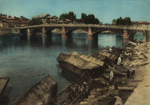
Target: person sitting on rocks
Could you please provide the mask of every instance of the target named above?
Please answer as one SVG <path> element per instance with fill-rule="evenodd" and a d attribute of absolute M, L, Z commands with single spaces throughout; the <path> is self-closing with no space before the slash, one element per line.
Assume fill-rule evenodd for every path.
<path fill-rule="evenodd" d="M 127 73 L 127 78 L 130 78 L 130 70 L 128 69 L 126 73 Z"/>
<path fill-rule="evenodd" d="M 109 81 L 110 85 L 112 85 L 114 81 L 114 74 L 112 70 L 111 69 L 109 77 Z"/>
<path fill-rule="evenodd" d="M 132 70 L 131 72 L 130 70 L 130 76 L 133 80 L 134 79 L 135 71 L 136 70 Z"/>
<path fill-rule="evenodd" d="M 109 52 L 112 53 L 112 48 L 109 48 Z"/>
<path fill-rule="evenodd" d="M 128 70 L 127 70 L 126 74 L 127 72 L 127 78 L 131 78 L 134 79 L 135 71 L 136 70 L 130 70 L 132 71 Z"/>
<path fill-rule="evenodd" d="M 121 63 L 121 55 L 118 59 L 117 64 L 118 65 L 122 64 Z"/>

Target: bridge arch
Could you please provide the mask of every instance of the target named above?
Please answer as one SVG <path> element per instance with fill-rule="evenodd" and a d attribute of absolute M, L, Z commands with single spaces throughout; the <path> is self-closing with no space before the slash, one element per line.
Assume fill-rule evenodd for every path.
<path fill-rule="evenodd" d="M 47 33 L 52 33 L 52 31 L 56 30 L 55 33 L 60 33 L 62 32 L 62 28 L 61 28 L 55 27 L 57 28 L 50 28 L 46 29 L 46 33 L 49 34 Z M 58 29 L 58 32 L 57 31 Z"/>
<path fill-rule="evenodd" d="M 93 31 L 93 35 L 97 35 L 97 34 L 102 32 L 105 31 L 110 31 L 114 33 L 122 36 L 123 34 L 123 30 L 119 30 L 118 32 L 118 30 L 110 29 L 100 29 L 98 30 L 94 32 Z"/>
<path fill-rule="evenodd" d="M 75 28 L 67 29 L 66 32 L 67 37 L 71 37 L 73 35 L 69 35 L 74 31 L 80 29 L 86 32 L 88 32 L 88 28 L 80 28 L 79 27 Z M 66 28 L 65 27 L 65 29 L 66 29 Z"/>
<path fill-rule="evenodd" d="M 34 29 L 30 29 L 31 36 L 32 35 L 36 35 L 38 33 L 42 33 L 42 29 L 38 28 L 32 28 Z"/>
<path fill-rule="evenodd" d="M 134 40 L 145 40 L 146 36 L 146 34 L 142 31 L 137 31 L 133 34 Z"/>

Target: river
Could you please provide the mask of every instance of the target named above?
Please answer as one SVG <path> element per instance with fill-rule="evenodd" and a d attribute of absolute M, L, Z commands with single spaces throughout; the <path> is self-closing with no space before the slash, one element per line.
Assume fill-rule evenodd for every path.
<path fill-rule="evenodd" d="M 60 52 L 68 53 L 74 51 L 78 52 L 82 54 L 90 55 L 94 52 L 98 51 L 102 48 L 108 46 L 113 47 L 111 46 L 122 47 L 123 45 L 123 40 L 121 36 L 116 34 L 99 34 L 98 37 L 98 41 L 88 41 L 87 34 L 84 33 L 80 34 L 82 33 L 78 34 L 72 34 L 72 38 L 70 39 L 62 39 L 60 34 L 53 34 L 52 37 L 44 36 L 39 36 L 29 37 L 21 35 L 11 36 L 0 36 L 0 76 L 9 77 L 10 77 L 10 80 L 7 86 L 4 96 L 7 96 L 9 99 L 8 103 L 10 103 L 16 99 L 23 94 L 35 84 L 41 80 L 44 76 L 50 75 L 58 84 L 58 92 L 62 91 L 64 89 L 72 82 L 65 78 L 65 76 L 61 74 L 61 70 L 58 63 L 56 59 Z"/>

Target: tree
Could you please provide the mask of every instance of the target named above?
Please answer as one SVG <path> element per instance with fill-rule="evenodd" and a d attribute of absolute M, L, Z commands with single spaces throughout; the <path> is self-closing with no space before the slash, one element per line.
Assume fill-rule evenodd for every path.
<path fill-rule="evenodd" d="M 95 24 L 95 16 L 93 14 L 89 14 L 87 17 L 87 19 L 86 23 L 91 24 Z"/>
<path fill-rule="evenodd" d="M 131 25 L 132 23 L 131 24 L 131 19 L 129 17 L 125 17 L 124 20 L 124 24 L 127 25 Z"/>
<path fill-rule="evenodd" d="M 33 18 L 29 21 L 29 25 L 37 25 L 42 24 L 44 23 L 40 20 L 35 18 Z"/>
<path fill-rule="evenodd" d="M 112 24 L 116 24 L 117 20 L 115 19 L 113 19 L 112 22 Z"/>
<path fill-rule="evenodd" d="M 95 20 L 94 24 L 95 22 L 95 24 L 99 24 L 100 22 L 96 17 Z"/>
<path fill-rule="evenodd" d="M 88 24 L 100 24 L 100 21 L 96 18 L 95 17 L 93 14 L 86 15 L 85 13 L 81 13 L 81 19 L 85 20 L 85 23 Z"/>
<path fill-rule="evenodd" d="M 131 24 L 131 19 L 129 17 L 125 17 L 123 20 L 121 16 L 120 18 L 117 19 L 116 24 L 117 25 L 131 25 L 132 23 Z"/>
<path fill-rule="evenodd" d="M 73 13 L 75 12 L 70 11 L 69 13 L 61 14 L 59 17 L 60 20 L 68 19 L 72 21 L 73 22 L 76 18 L 76 14 Z"/>
<path fill-rule="evenodd" d="M 123 25 L 124 23 L 122 17 L 121 17 L 117 19 L 116 24 L 117 25 Z"/>
<path fill-rule="evenodd" d="M 71 12 L 68 13 L 68 16 L 72 22 L 76 19 L 76 14 L 73 14 L 75 13 L 71 11 Z"/>
<path fill-rule="evenodd" d="M 86 21 L 86 19 L 87 15 L 85 13 L 81 13 L 81 19 L 82 19 Z"/>

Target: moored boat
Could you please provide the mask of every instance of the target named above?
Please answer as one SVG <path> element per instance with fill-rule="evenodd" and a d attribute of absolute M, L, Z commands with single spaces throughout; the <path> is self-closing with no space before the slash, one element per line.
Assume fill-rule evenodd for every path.
<path fill-rule="evenodd" d="M 36 84 L 32 87 L 24 94 L 20 97 L 10 104 L 11 105 L 48 105 L 50 103 L 50 99 L 54 97 L 56 95 L 57 91 L 57 85 L 55 81 L 54 81 L 50 75 L 47 76 L 40 81 L 40 82 Z"/>
<path fill-rule="evenodd" d="M 0 101 L 1 101 L 2 98 L 5 90 L 9 81 L 10 78 L 8 77 L 0 77 Z M 2 102 L 0 102 L 0 103 L 1 103 Z"/>
<path fill-rule="evenodd" d="M 105 64 L 106 63 L 100 60 L 102 59 L 91 57 L 92 56 L 88 56 L 81 54 L 80 54 L 77 52 L 72 52 L 68 54 L 60 53 L 58 57 L 57 56 L 57 60 L 61 66 L 68 70 L 73 72 L 74 73 L 79 74 L 77 75 L 82 75 L 83 73 L 88 72 L 89 74 L 94 76 L 102 74 L 105 69 L 109 67 Z"/>
<path fill-rule="evenodd" d="M 84 98 L 86 98 L 90 92 L 92 86 L 93 80 L 90 75 L 86 72 L 82 75 L 82 76 L 71 84 L 64 90 L 53 98 L 52 98 L 50 102 L 51 102 L 50 105 L 78 105 L 80 101 L 81 102 Z"/>

